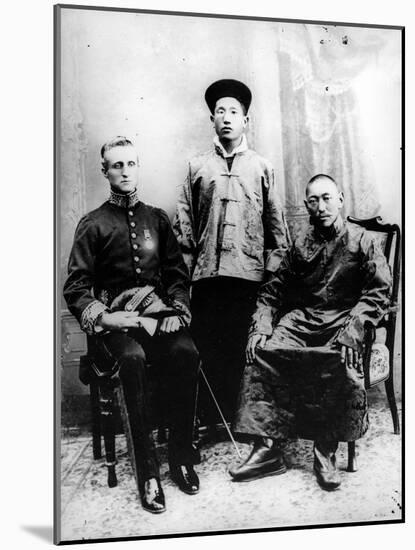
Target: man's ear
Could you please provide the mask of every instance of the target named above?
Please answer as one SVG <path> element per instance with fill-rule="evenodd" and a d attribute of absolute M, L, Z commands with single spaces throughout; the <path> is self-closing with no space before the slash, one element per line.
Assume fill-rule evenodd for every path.
<path fill-rule="evenodd" d="M 342 206 L 344 203 L 344 194 L 341 190 L 339 193 L 339 199 L 341 203 Z"/>
<path fill-rule="evenodd" d="M 308 203 L 306 199 L 304 199 L 304 204 L 308 212 L 309 208 Z"/>
<path fill-rule="evenodd" d="M 215 120 L 213 115 L 210 115 L 210 119 L 213 124 L 214 121 Z"/>
<path fill-rule="evenodd" d="M 249 120 L 249 116 L 247 115 L 245 115 L 244 118 L 244 126 L 246 126 L 248 124 Z"/>

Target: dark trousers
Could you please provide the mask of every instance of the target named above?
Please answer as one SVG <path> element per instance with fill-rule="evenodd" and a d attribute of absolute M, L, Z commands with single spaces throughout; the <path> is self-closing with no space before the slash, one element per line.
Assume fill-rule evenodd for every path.
<path fill-rule="evenodd" d="M 232 421 L 235 412 L 240 383 L 245 361 L 245 352 L 249 327 L 255 304 L 259 283 L 230 277 L 217 277 L 193 282 L 191 303 L 192 317 L 191 332 L 199 352 L 204 370 L 217 400 L 227 421 Z M 201 381 L 199 389 L 199 405 L 198 414 L 202 423 L 210 424 L 222 421 L 204 382 Z"/>
<path fill-rule="evenodd" d="M 143 328 L 126 333 L 114 332 L 95 339 L 94 353 L 98 363 L 110 365 L 117 361 L 119 366 L 119 374 L 127 408 L 138 477 L 143 482 L 151 477 L 159 477 L 159 466 L 151 434 L 151 421 L 149 411 L 146 363 L 150 362 L 162 378 L 167 389 L 164 395 L 169 429 L 169 465 L 188 464 L 195 464 L 201 459 L 192 444 L 195 409 L 195 400 L 199 362 L 198 353 L 187 330 L 182 328 L 178 332 L 156 334 L 151 338 Z"/>

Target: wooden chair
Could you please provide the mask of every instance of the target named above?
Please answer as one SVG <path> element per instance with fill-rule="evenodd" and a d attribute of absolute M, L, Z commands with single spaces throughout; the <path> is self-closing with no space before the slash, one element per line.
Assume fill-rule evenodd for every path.
<path fill-rule="evenodd" d="M 364 227 L 368 232 L 374 232 L 379 239 L 383 250 L 391 269 L 393 279 L 391 297 L 391 304 L 387 313 L 381 321 L 376 329 L 372 326 L 366 326 L 363 360 L 363 367 L 366 390 L 384 381 L 395 434 L 400 434 L 400 426 L 394 388 L 394 353 L 396 322 L 398 307 L 398 297 L 400 277 L 401 243 L 401 235 L 399 226 L 395 224 L 384 224 L 381 217 L 375 217 L 368 219 L 359 219 L 349 216 L 348 221 Z M 347 471 L 352 472 L 357 471 L 356 452 L 356 446 L 354 441 L 348 443 L 348 462 Z M 379 336 L 382 330 L 386 335 L 384 344 L 378 342 Z"/>
<path fill-rule="evenodd" d="M 87 353 L 80 358 L 79 378 L 83 383 L 90 386 L 90 398 L 92 433 L 93 455 L 95 460 L 102 458 L 102 437 L 104 442 L 106 464 L 108 471 L 107 482 L 109 487 L 117 487 L 116 466 L 116 448 L 115 444 L 116 422 L 116 411 L 120 411 L 123 429 L 126 438 L 128 450 L 138 488 L 138 479 L 135 467 L 134 452 L 127 409 L 120 379 L 116 370 L 107 372 L 104 375 L 95 363 L 94 357 Z M 165 412 L 162 406 L 164 400 L 160 398 L 158 405 L 158 435 L 157 440 L 159 444 L 166 443 Z M 148 376 L 151 378 L 150 385 L 157 386 L 153 376 Z M 147 363 L 147 369 L 151 374 L 151 365 Z"/>

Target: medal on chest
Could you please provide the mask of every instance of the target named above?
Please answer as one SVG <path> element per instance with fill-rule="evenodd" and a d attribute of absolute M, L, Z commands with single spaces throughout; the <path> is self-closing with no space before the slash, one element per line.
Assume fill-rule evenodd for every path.
<path fill-rule="evenodd" d="M 149 229 L 144 229 L 144 248 L 148 250 L 152 250 L 153 249 L 155 245 Z"/>

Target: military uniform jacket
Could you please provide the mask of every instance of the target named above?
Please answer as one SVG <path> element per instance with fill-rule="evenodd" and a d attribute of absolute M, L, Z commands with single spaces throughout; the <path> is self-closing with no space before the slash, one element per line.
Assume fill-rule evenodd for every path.
<path fill-rule="evenodd" d="M 278 199 L 274 171 L 270 163 L 252 150 L 248 149 L 244 135 L 241 145 L 236 149 L 231 169 L 229 171 L 224 149 L 216 139 L 214 149 L 191 160 L 189 164 L 187 179 L 180 191 L 174 227 L 185 260 L 194 281 L 204 278 L 223 276 L 235 277 L 253 281 L 262 281 L 264 277 L 264 270 L 275 271 L 287 247 L 288 232 L 281 206 Z"/>
<path fill-rule="evenodd" d="M 189 275 L 167 215 L 163 210 L 145 204 L 138 200 L 136 192 L 127 196 L 112 193 L 110 199 L 98 208 L 83 217 L 77 227 L 68 265 L 68 277 L 64 286 L 64 295 L 70 311 L 76 317 L 84 331 L 90 334 L 94 333 L 97 318 L 118 294 L 127 289 L 148 284 L 154 285 L 165 302 L 174 307 L 185 322 L 190 322 L 189 303 Z"/>

